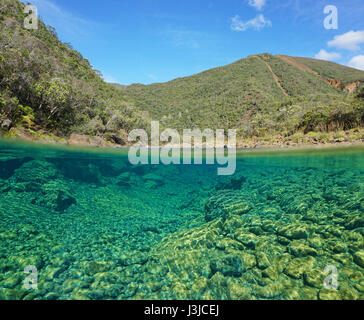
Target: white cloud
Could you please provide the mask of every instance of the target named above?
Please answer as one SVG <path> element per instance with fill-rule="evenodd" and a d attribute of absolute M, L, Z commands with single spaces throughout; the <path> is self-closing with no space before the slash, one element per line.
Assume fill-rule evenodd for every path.
<path fill-rule="evenodd" d="M 332 52 L 327 52 L 327 51 L 322 49 L 320 52 L 315 55 L 315 59 L 330 61 L 336 60 L 341 58 L 341 54 L 340 53 Z"/>
<path fill-rule="evenodd" d="M 260 11 L 265 6 L 266 2 L 266 0 L 249 0 L 249 5 Z"/>
<path fill-rule="evenodd" d="M 234 31 L 245 31 L 251 28 L 256 30 L 260 30 L 266 27 L 271 27 L 272 25 L 271 21 L 266 19 L 265 18 L 261 13 L 260 15 L 259 15 L 253 19 L 245 22 L 241 20 L 239 16 L 237 15 L 230 20 L 232 20 L 231 29 Z"/>
<path fill-rule="evenodd" d="M 364 55 L 359 55 L 354 57 L 349 61 L 348 66 L 349 66 L 356 69 L 363 70 L 364 72 Z"/>
<path fill-rule="evenodd" d="M 361 49 L 360 48 L 360 44 L 364 43 L 364 30 L 360 30 L 362 31 L 350 31 L 344 34 L 340 35 L 334 37 L 334 40 L 329 41 L 328 44 L 329 47 L 335 47 L 349 50 L 353 51 Z"/>

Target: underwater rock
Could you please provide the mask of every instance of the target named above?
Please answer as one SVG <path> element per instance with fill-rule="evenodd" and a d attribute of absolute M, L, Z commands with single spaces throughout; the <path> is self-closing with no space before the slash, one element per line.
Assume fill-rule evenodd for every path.
<path fill-rule="evenodd" d="M 256 256 L 257 264 L 259 269 L 263 269 L 263 270 L 269 267 L 270 265 L 270 263 L 265 253 L 263 252 L 257 252 L 255 256 Z"/>
<path fill-rule="evenodd" d="M 91 299 L 88 297 L 89 291 L 90 293 L 89 289 L 84 289 L 76 287 L 72 292 L 72 293 L 69 297 L 70 300 L 82 301 L 86 301 Z"/>
<path fill-rule="evenodd" d="M 223 239 L 218 239 L 216 242 L 216 247 L 219 249 L 223 250 L 231 248 L 234 249 L 238 250 L 242 250 L 244 249 L 244 245 L 240 242 L 234 240 L 230 238 L 221 238 Z"/>
<path fill-rule="evenodd" d="M 286 267 L 288 263 L 292 260 L 292 256 L 291 255 L 287 253 L 283 253 L 283 254 L 278 255 L 273 258 L 273 266 L 277 269 L 279 273 L 283 272 L 283 271 Z"/>
<path fill-rule="evenodd" d="M 123 172 L 125 173 L 121 173 L 116 179 L 116 184 L 120 186 L 126 187 L 130 187 L 133 183 L 132 176 L 131 172 Z"/>
<path fill-rule="evenodd" d="M 39 299 L 38 294 L 34 292 L 32 292 L 27 294 L 21 299 L 27 301 L 35 300 Z"/>
<path fill-rule="evenodd" d="M 307 239 L 309 234 L 306 226 L 301 224 L 290 224 L 290 225 L 279 227 L 277 231 L 279 235 L 283 236 L 291 240 L 306 239 Z"/>
<path fill-rule="evenodd" d="M 61 161 L 58 159 L 54 159 L 56 160 L 52 160 L 65 178 L 83 183 L 92 183 L 98 185 L 104 185 L 105 183 L 104 178 L 106 178 L 106 173 L 112 176 L 117 174 L 117 170 L 111 164 L 106 161 L 92 161 L 89 159 L 75 159 L 72 161 Z M 105 175 L 102 174 L 105 173 Z"/>
<path fill-rule="evenodd" d="M 288 251 L 293 255 L 297 257 L 301 257 L 310 255 L 312 256 L 316 256 L 318 255 L 316 250 L 306 245 L 305 244 L 305 243 L 299 240 L 295 240 L 291 242 L 288 248 Z"/>
<path fill-rule="evenodd" d="M 325 278 L 327 276 L 322 270 L 318 269 L 311 269 L 313 270 L 308 270 L 304 272 L 303 278 L 305 283 L 311 287 L 319 289 L 323 287 Z"/>
<path fill-rule="evenodd" d="M 22 270 L 27 266 L 31 265 L 37 267 L 35 268 L 39 269 L 43 266 L 44 262 L 43 258 L 41 256 L 35 255 L 34 256 L 28 255 L 23 256 L 17 255 L 13 255 L 8 258 L 8 261 L 12 267 L 13 270 Z"/>
<path fill-rule="evenodd" d="M 304 220 L 308 221 L 310 222 L 317 223 L 324 217 L 317 215 L 317 213 L 313 210 L 309 210 L 304 214 L 303 219 Z"/>
<path fill-rule="evenodd" d="M 32 189 L 28 191 L 36 190 L 39 186 L 48 182 L 58 177 L 59 174 L 55 166 L 51 163 L 45 161 L 33 160 L 25 163 L 19 168 L 15 170 L 13 176 L 9 179 L 13 183 L 21 183 L 21 182 L 29 184 Z"/>
<path fill-rule="evenodd" d="M 364 268 L 364 250 L 362 250 L 357 252 L 353 255 L 354 261 L 355 263 L 361 267 Z"/>
<path fill-rule="evenodd" d="M 358 293 L 354 289 L 350 287 L 345 284 L 342 286 L 340 286 L 339 291 L 340 296 L 342 300 L 358 300 L 359 298 L 359 297 Z"/>
<path fill-rule="evenodd" d="M 157 188 L 164 185 L 165 183 L 164 179 L 161 177 L 153 173 L 149 173 L 145 175 L 142 178 L 146 186 L 152 189 L 155 188 Z"/>
<path fill-rule="evenodd" d="M 245 245 L 246 247 L 251 249 L 255 249 L 255 248 L 258 238 L 255 234 L 251 233 L 248 232 L 243 229 L 237 229 L 235 233 L 234 234 L 234 238 Z"/>
<path fill-rule="evenodd" d="M 245 201 L 242 194 L 238 192 L 231 190 L 220 190 L 212 195 L 208 200 L 205 205 L 205 220 L 208 222 L 218 218 L 226 219 L 229 214 L 236 215 L 242 215 L 248 213 L 253 207 L 249 201 Z"/>
<path fill-rule="evenodd" d="M 264 232 L 270 233 L 274 233 L 276 232 L 276 228 L 277 228 L 275 224 L 276 223 L 272 223 L 274 222 L 270 220 L 266 220 L 262 223 L 261 227 Z"/>
<path fill-rule="evenodd" d="M 150 166 L 142 164 L 133 165 L 129 164 L 128 167 L 128 171 L 129 171 L 138 175 L 138 176 L 142 176 L 152 172 L 152 170 Z"/>
<path fill-rule="evenodd" d="M 9 184 L 5 181 L 4 182 L 1 178 L 0 180 L 0 193 L 7 192 L 10 190 Z"/>
<path fill-rule="evenodd" d="M 282 245 L 289 245 L 290 241 L 289 239 L 282 236 L 279 236 L 278 234 L 277 239 L 278 243 Z"/>
<path fill-rule="evenodd" d="M 236 173 L 235 175 L 231 177 L 225 178 L 216 185 L 215 189 L 218 190 L 222 190 L 226 189 L 237 190 L 241 189 L 241 188 L 243 184 L 246 180 L 247 179 L 245 175 L 241 173 Z"/>
<path fill-rule="evenodd" d="M 231 234 L 235 233 L 235 231 L 243 225 L 243 221 L 241 217 L 240 216 L 231 214 L 226 219 L 223 225 L 223 229 L 227 234 Z"/>
<path fill-rule="evenodd" d="M 139 251 L 133 251 L 126 254 L 121 255 L 118 259 L 118 263 L 122 266 L 128 266 L 137 264 L 141 264 L 141 265 L 147 262 L 148 258 L 147 254 Z"/>
<path fill-rule="evenodd" d="M 336 254 L 332 255 L 332 258 L 336 261 L 343 264 L 343 265 L 347 265 L 352 264 L 353 258 L 352 260 L 352 256 L 348 253 L 339 253 L 341 254 Z"/>
<path fill-rule="evenodd" d="M 355 287 L 359 292 L 364 293 L 364 280 L 359 281 L 361 282 L 355 284 Z M 362 276 L 363 278 L 363 275 Z"/>
<path fill-rule="evenodd" d="M 364 201 L 362 199 L 358 198 L 359 199 L 351 199 L 344 204 L 342 208 L 346 210 L 350 210 L 351 211 L 355 210 L 359 210 L 363 211 L 364 209 Z"/>
<path fill-rule="evenodd" d="M 313 237 L 308 239 L 308 242 L 310 246 L 316 249 L 322 248 L 323 244 L 324 246 L 324 240 L 319 237 Z"/>
<path fill-rule="evenodd" d="M 39 234 L 39 232 L 33 225 L 29 224 L 26 224 L 18 227 L 20 228 L 17 231 L 18 234 L 24 237 L 28 237 L 33 236 Z"/>
<path fill-rule="evenodd" d="M 88 261 L 90 262 L 85 261 L 83 262 L 80 263 L 80 264 L 82 268 L 85 272 L 88 275 L 92 276 L 98 273 L 106 272 L 110 270 L 111 266 L 111 262 L 101 261 Z"/>
<path fill-rule="evenodd" d="M 251 291 L 249 288 L 245 287 L 243 283 L 237 279 L 229 278 L 228 278 L 226 282 L 226 284 L 228 292 L 229 299 L 236 300 L 251 300 L 252 298 Z"/>
<path fill-rule="evenodd" d="M 161 232 L 161 230 L 157 227 L 159 226 L 151 225 L 146 225 L 142 226 L 142 231 L 145 232 L 151 232 L 156 234 L 160 234 Z"/>
<path fill-rule="evenodd" d="M 221 272 L 216 272 L 208 281 L 208 287 L 211 293 L 211 299 L 227 300 L 228 299 L 227 290 L 227 283 L 226 279 Z"/>
<path fill-rule="evenodd" d="M 67 210 L 70 206 L 76 204 L 77 202 L 75 198 L 71 193 L 70 188 L 61 180 L 54 180 L 45 184 L 41 187 L 42 197 L 39 198 L 34 202 L 39 205 L 50 209 L 57 212 L 63 212 Z"/>
<path fill-rule="evenodd" d="M 10 288 L 10 289 L 14 288 L 23 280 L 24 276 L 19 273 L 14 273 L 10 275 L 9 276 L 9 272 L 7 276 L 6 280 L 0 281 L 0 287 L 6 288 Z"/>
<path fill-rule="evenodd" d="M 322 300 L 341 300 L 341 297 L 339 291 L 334 289 L 321 289 L 319 293 L 319 299 Z"/>
<path fill-rule="evenodd" d="M 124 187 L 131 187 L 137 185 L 141 182 L 141 178 L 133 172 L 128 171 L 122 173 L 115 179 L 115 183 L 119 186 Z"/>
<path fill-rule="evenodd" d="M 364 227 L 364 214 L 362 214 L 357 216 L 351 217 L 348 218 L 345 225 L 346 229 L 350 230 L 354 230 L 355 229 Z"/>
<path fill-rule="evenodd" d="M 54 292 L 50 292 L 46 294 L 44 298 L 46 300 L 58 300 L 60 298 L 58 294 Z"/>
<path fill-rule="evenodd" d="M 311 287 L 305 286 L 300 289 L 300 299 L 303 300 L 318 300 L 318 289 L 313 288 Z"/>
<path fill-rule="evenodd" d="M 237 277 L 241 276 L 243 271 L 242 266 L 242 261 L 240 257 L 232 255 L 227 256 L 215 258 L 211 260 L 211 270 L 213 273 L 220 272 L 224 275 L 226 276 Z"/>
<path fill-rule="evenodd" d="M 253 254 L 245 253 L 247 252 L 242 252 L 241 254 L 241 258 L 244 270 L 248 270 L 254 268 L 257 264 L 256 258 Z"/>
<path fill-rule="evenodd" d="M 279 278 L 279 274 L 277 266 L 270 265 L 269 267 L 262 271 L 262 275 L 263 277 L 271 279 L 273 281 L 277 281 Z"/>
<path fill-rule="evenodd" d="M 43 272 L 41 274 L 44 279 L 49 281 L 53 281 L 57 278 L 58 278 L 60 274 L 64 272 L 66 270 L 66 266 L 56 267 L 51 266 L 47 266 Z"/>
<path fill-rule="evenodd" d="M 262 298 L 267 299 L 273 299 L 281 297 L 284 291 L 284 285 L 281 283 L 277 281 L 267 285 L 266 286 L 257 288 L 256 293 L 256 294 Z"/>
<path fill-rule="evenodd" d="M 23 158 L 4 158 L 6 159 L 1 158 L 0 163 L 0 178 L 4 179 L 8 179 L 13 175 L 15 170 L 19 168 L 25 163 L 34 159 L 29 157 L 25 157 Z"/>
<path fill-rule="evenodd" d="M 74 163 L 72 169 L 71 167 L 72 174 L 71 178 L 76 179 L 82 182 L 87 183 L 93 183 L 99 185 L 103 185 L 105 184 L 103 176 L 99 166 L 93 163 L 89 163 L 84 165 L 81 162 L 79 165 L 75 164 Z"/>
<path fill-rule="evenodd" d="M 315 259 L 311 256 L 307 256 L 309 257 L 294 258 L 296 259 L 291 260 L 286 268 L 285 267 L 284 273 L 289 276 L 295 279 L 300 279 L 304 273 L 305 271 L 312 270 L 312 268 L 315 262 Z"/>
<path fill-rule="evenodd" d="M 338 254 L 341 253 L 347 252 L 348 249 L 346 244 L 341 242 L 342 241 L 331 241 L 327 244 L 326 248 L 331 251 Z"/>
<path fill-rule="evenodd" d="M 291 192 L 285 188 L 274 188 L 268 195 L 268 199 L 277 201 L 283 211 L 292 213 L 301 214 L 305 214 L 309 209 L 312 202 L 311 196 L 304 194 L 297 194 L 297 190 Z"/>
<path fill-rule="evenodd" d="M 173 295 L 168 295 L 171 297 L 201 298 L 207 288 L 208 283 L 202 279 L 210 278 L 213 273 L 222 275 L 221 270 L 227 274 L 233 274 L 240 275 L 242 271 L 242 262 L 240 256 L 215 249 L 216 239 L 222 231 L 222 225 L 221 220 L 217 220 L 199 227 L 169 235 L 165 238 L 156 246 L 152 250 L 149 254 L 148 260 L 142 267 L 141 271 L 143 284 L 152 281 L 166 281 L 175 285 L 168 287 L 169 292 L 173 291 Z M 192 292 L 190 288 L 200 288 L 205 282 L 205 287 L 199 292 Z M 148 298 L 152 293 L 147 292 L 136 298 Z M 162 294 L 162 291 L 157 291 L 153 296 Z M 210 291 L 210 295 L 215 296 L 216 293 Z M 189 287 L 184 287 L 187 282 Z M 213 267 L 215 271 L 211 271 Z"/>
<path fill-rule="evenodd" d="M 345 200 L 345 195 L 343 195 L 341 188 L 337 188 L 339 187 L 335 188 L 325 188 L 327 189 L 323 192 L 322 197 L 327 201 L 336 201 L 343 202 L 341 201 Z"/>
<path fill-rule="evenodd" d="M 28 292 L 27 290 L 23 289 L 16 289 L 0 288 L 0 300 L 21 300 Z"/>
<path fill-rule="evenodd" d="M 17 192 L 26 192 L 33 193 L 33 199 L 32 203 L 48 208 L 54 211 L 63 212 L 71 205 L 76 203 L 75 199 L 72 195 L 66 183 L 61 180 L 61 176 L 54 165 L 48 162 L 34 160 L 26 163 L 14 171 L 14 175 L 10 179 L 10 185 L 13 190 Z"/>

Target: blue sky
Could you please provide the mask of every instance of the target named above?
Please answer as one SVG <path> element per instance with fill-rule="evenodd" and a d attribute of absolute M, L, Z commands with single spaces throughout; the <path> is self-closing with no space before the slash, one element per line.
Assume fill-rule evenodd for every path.
<path fill-rule="evenodd" d="M 94 68 L 102 72 L 106 81 L 124 84 L 163 82 L 179 77 L 191 75 L 212 68 L 228 64 L 252 54 L 267 52 L 274 54 L 285 54 L 295 56 L 316 57 L 359 68 L 364 69 L 364 0 L 180 0 L 106 0 L 102 1 L 90 0 L 28 0 L 38 8 L 38 13 L 44 22 L 56 28 L 57 34 L 62 41 L 68 42 L 86 58 L 89 59 Z M 332 4 L 338 8 L 338 29 L 324 29 L 324 7 Z"/>

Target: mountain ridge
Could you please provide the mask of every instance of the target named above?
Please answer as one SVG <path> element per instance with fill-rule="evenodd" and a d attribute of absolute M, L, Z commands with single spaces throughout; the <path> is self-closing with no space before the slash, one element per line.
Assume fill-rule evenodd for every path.
<path fill-rule="evenodd" d="M 307 112 L 311 112 L 315 107 L 328 106 L 333 115 L 338 112 L 349 113 L 353 111 L 352 107 L 355 103 L 352 93 L 358 91 L 364 82 L 364 72 L 336 64 L 307 58 L 265 54 L 252 55 L 225 66 L 210 69 L 192 76 L 179 78 L 163 83 L 157 83 L 149 85 L 133 84 L 123 89 L 127 97 L 134 99 L 137 107 L 149 113 L 150 117 L 161 120 L 162 126 L 182 129 L 182 125 L 191 126 L 228 129 L 238 124 L 238 129 L 244 130 L 241 126 L 242 119 L 252 120 L 253 115 L 270 114 L 267 120 L 277 124 L 277 118 L 284 116 L 285 107 L 295 106 L 294 118 L 288 116 L 287 122 L 292 122 L 293 126 L 285 126 L 288 132 L 284 134 L 297 130 L 301 126 Z M 270 126 L 262 124 L 260 128 L 255 127 L 253 135 L 261 135 L 258 129 L 265 129 Z M 327 72 L 322 68 L 321 62 L 330 67 Z M 362 110 L 358 114 L 358 125 L 362 122 L 361 118 Z M 252 135 L 246 128 L 242 135 Z M 336 129 L 344 128 L 347 124 L 340 124 Z M 171 112 L 175 112 L 175 117 L 170 116 Z M 336 76 L 335 82 L 331 81 L 333 76 Z M 340 72 L 336 72 L 336 68 L 340 68 Z M 218 120 L 223 117 L 223 121 Z M 282 127 L 280 122 L 278 127 Z M 325 116 L 330 117 L 329 113 Z"/>

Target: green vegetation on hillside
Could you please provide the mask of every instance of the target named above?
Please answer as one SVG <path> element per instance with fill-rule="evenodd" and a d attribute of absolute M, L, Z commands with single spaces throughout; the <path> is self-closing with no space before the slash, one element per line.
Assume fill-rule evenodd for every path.
<path fill-rule="evenodd" d="M 83 58 L 81 54 L 71 48 L 71 46 L 59 40 L 53 28 L 40 22 L 38 30 L 28 30 L 23 27 L 24 16 L 23 11 L 24 5 L 16 0 L 4 0 L 2 5 L 0 17 L 0 117 L 11 119 L 13 126 L 17 125 L 29 128 L 41 128 L 59 135 L 66 135 L 72 132 L 78 132 L 93 135 L 101 134 L 111 136 L 119 134 L 119 130 L 129 130 L 135 127 L 145 127 L 142 118 L 120 90 L 102 80 L 99 72 L 93 69 L 88 60 Z"/>
<path fill-rule="evenodd" d="M 279 82 L 288 94 L 288 95 L 292 97 L 303 96 L 328 94 L 329 95 L 336 95 L 340 93 L 338 89 L 330 85 L 315 75 L 311 73 L 303 71 L 292 65 L 284 61 L 277 57 L 270 55 L 266 54 L 262 55 L 263 59 L 270 65 L 275 75 L 279 78 Z"/>
<path fill-rule="evenodd" d="M 275 56 L 268 54 L 261 54 L 241 60 L 227 66 L 214 69 L 189 77 L 174 80 L 167 83 L 153 84 L 148 86 L 137 84 L 129 86 L 124 89 L 127 96 L 135 100 L 137 107 L 147 112 L 154 119 L 162 119 L 162 127 L 171 127 L 180 129 L 192 127 L 222 129 L 237 128 L 240 137 L 255 137 L 278 134 L 291 135 L 301 130 L 307 131 L 348 130 L 363 125 L 364 105 L 360 99 L 328 84 L 324 78 L 299 68 Z M 342 79 L 352 81 L 364 79 L 364 72 L 340 66 L 340 70 L 346 70 Z M 328 63 L 332 70 L 337 65 Z M 316 61 L 319 66 L 321 61 Z"/>
<path fill-rule="evenodd" d="M 213 69 L 191 77 L 177 79 L 167 83 L 148 85 L 132 85 L 125 89 L 126 95 L 136 99 L 137 107 L 148 112 L 153 119 L 160 119 L 163 127 L 170 127 L 179 129 L 195 127 L 204 128 L 221 128 L 226 129 L 234 127 L 240 121 L 249 120 L 250 110 L 257 110 L 263 101 L 270 99 L 279 100 L 284 97 L 281 91 L 275 84 L 273 78 L 269 76 L 269 71 L 260 60 L 242 60 L 224 67 Z"/>
<path fill-rule="evenodd" d="M 364 82 L 364 72 L 359 70 L 340 65 L 332 62 L 307 58 L 296 57 L 294 59 L 320 74 L 322 76 L 329 79 L 334 79 L 338 81 L 342 81 L 344 85 L 348 84 L 348 83 L 356 81 L 360 81 Z"/>

